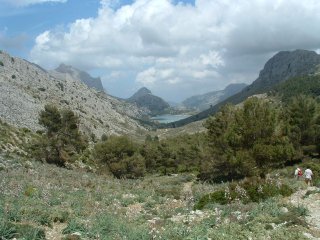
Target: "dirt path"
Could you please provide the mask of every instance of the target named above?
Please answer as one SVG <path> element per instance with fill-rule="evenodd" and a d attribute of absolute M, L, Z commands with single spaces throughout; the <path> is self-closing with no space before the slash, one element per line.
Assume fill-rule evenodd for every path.
<path fill-rule="evenodd" d="M 290 198 L 290 203 L 291 203 L 295 206 L 303 206 L 307 208 L 308 210 L 308 215 L 306 218 L 306 220 L 309 225 L 311 229 L 318 233 L 320 233 L 320 194 L 319 190 L 315 187 L 309 187 L 306 189 L 300 190 L 293 194 Z M 307 196 L 305 196 L 309 190 L 311 194 Z M 315 239 L 320 239 L 318 238 L 312 238 Z"/>
<path fill-rule="evenodd" d="M 181 192 L 181 199 L 182 199 L 187 202 L 187 206 L 190 208 L 191 207 L 193 207 L 194 199 L 192 189 L 193 182 L 186 182 L 188 183 L 184 183 L 183 188 Z"/>

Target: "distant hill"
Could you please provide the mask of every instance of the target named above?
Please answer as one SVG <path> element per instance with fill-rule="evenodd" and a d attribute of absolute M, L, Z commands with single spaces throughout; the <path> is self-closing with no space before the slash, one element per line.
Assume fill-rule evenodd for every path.
<path fill-rule="evenodd" d="M 210 108 L 210 106 L 213 106 L 231 96 L 239 92 L 245 87 L 247 86 L 246 84 L 242 83 L 238 84 L 232 84 L 228 85 L 225 89 L 218 91 L 213 91 L 205 94 L 193 96 L 183 101 L 182 104 L 185 107 L 191 109 L 199 110 L 201 111 Z"/>
<path fill-rule="evenodd" d="M 250 96 L 256 94 L 265 93 L 269 91 L 278 84 L 285 81 L 290 78 L 295 77 L 311 75 L 318 71 L 320 63 L 320 55 L 313 51 L 303 50 L 297 50 L 293 51 L 282 51 L 273 56 L 272 58 L 267 61 L 264 67 L 260 72 L 259 77 L 250 85 L 246 87 L 240 92 L 232 96 L 212 107 L 188 118 L 168 124 L 166 127 L 178 127 L 196 121 L 204 119 L 217 112 L 221 107 L 227 103 L 237 104 L 243 101 Z"/>
<path fill-rule="evenodd" d="M 91 76 L 86 72 L 65 64 L 60 64 L 58 68 L 55 69 L 55 71 L 62 73 L 67 73 L 71 75 L 73 77 L 80 80 L 81 81 L 88 86 L 92 88 L 94 88 L 99 91 L 104 91 L 104 90 L 100 77 L 95 78 Z"/>
<path fill-rule="evenodd" d="M 161 98 L 152 94 L 152 92 L 148 89 L 144 87 L 140 89 L 128 99 L 126 100 L 132 103 L 135 103 L 138 107 L 145 108 L 146 108 L 150 111 L 152 115 L 160 114 L 166 109 L 170 107 L 170 105 Z"/>

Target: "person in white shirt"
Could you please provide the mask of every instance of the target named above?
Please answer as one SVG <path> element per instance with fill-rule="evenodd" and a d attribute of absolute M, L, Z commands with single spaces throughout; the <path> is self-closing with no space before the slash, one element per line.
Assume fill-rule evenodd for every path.
<path fill-rule="evenodd" d="M 306 182 L 308 186 L 310 186 L 312 182 L 312 179 L 313 173 L 311 169 L 307 168 L 304 173 L 305 181 Z"/>

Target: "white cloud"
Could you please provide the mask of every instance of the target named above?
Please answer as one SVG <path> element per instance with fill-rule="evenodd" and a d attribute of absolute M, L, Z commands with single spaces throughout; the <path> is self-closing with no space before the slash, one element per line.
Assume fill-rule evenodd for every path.
<path fill-rule="evenodd" d="M 171 96 L 175 93 L 181 98 L 193 94 L 222 88 L 229 83 L 238 81 L 235 77 L 248 82 L 253 81 L 252 76 L 256 75 L 270 55 L 280 50 L 284 50 L 300 48 L 311 49 L 320 49 L 320 1 L 316 0 L 303 1 L 299 0 L 261 0 L 257 1 L 247 0 L 196 0 L 194 5 L 188 4 L 175 4 L 170 0 L 136 0 L 130 5 L 121 6 L 119 0 L 102 0 L 97 18 L 80 19 L 70 24 L 64 29 L 51 29 L 39 35 L 31 52 L 31 60 L 48 67 L 52 67 L 63 62 L 87 69 L 104 69 L 109 72 L 129 72 L 121 75 L 131 77 L 136 80 L 136 84 L 150 86 L 163 96 Z"/>
<path fill-rule="evenodd" d="M 55 2 L 64 3 L 68 1 L 66 0 L 0 0 L 0 3 L 7 3 L 14 6 L 17 6 L 21 7 L 31 5 L 44 3 L 49 2 Z"/>

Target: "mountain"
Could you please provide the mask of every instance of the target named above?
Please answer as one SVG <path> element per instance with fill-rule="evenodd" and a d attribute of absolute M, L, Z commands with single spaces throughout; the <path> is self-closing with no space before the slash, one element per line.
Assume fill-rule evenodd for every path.
<path fill-rule="evenodd" d="M 151 114 L 154 115 L 160 114 L 166 109 L 170 107 L 170 105 L 161 98 L 157 96 L 153 95 L 151 91 L 145 87 L 143 87 L 140 89 L 129 98 L 128 101 L 132 103 L 135 103 L 138 107 L 143 108 L 150 110 Z"/>
<path fill-rule="evenodd" d="M 69 74 L 73 77 L 80 80 L 82 82 L 88 86 L 92 88 L 94 88 L 99 91 L 104 91 L 104 90 L 100 77 L 95 78 L 89 75 L 87 72 L 83 71 L 80 70 L 68 65 L 62 64 L 61 64 L 54 70 L 61 73 L 65 73 Z"/>
<path fill-rule="evenodd" d="M 182 126 L 186 124 L 204 119 L 217 112 L 221 107 L 227 103 L 237 104 L 243 101 L 250 96 L 257 94 L 265 93 L 269 91 L 278 84 L 285 81 L 290 78 L 295 77 L 311 75 L 319 70 L 320 62 L 320 55 L 313 51 L 303 50 L 297 50 L 293 51 L 283 51 L 279 52 L 266 62 L 265 66 L 260 72 L 259 77 L 250 85 L 246 87 L 240 92 L 232 96 L 210 108 L 190 117 L 167 125 L 166 127 L 175 127 Z"/>
<path fill-rule="evenodd" d="M 134 105 L 114 98 L 103 92 L 90 88 L 80 81 L 73 74 L 54 71 L 49 72 L 36 65 L 24 60 L 12 57 L 4 52 L 0 52 L 0 93 L 0 119 L 19 128 L 25 127 L 34 131 L 43 129 L 38 122 L 39 112 L 44 109 L 45 104 L 54 104 L 61 108 L 68 108 L 75 112 L 80 118 L 80 129 L 89 135 L 93 134 L 98 137 L 105 133 L 108 135 L 130 134 L 132 136 L 137 136 L 146 130 L 139 123 L 130 117 L 139 117 L 140 110 Z"/>
<path fill-rule="evenodd" d="M 242 83 L 238 84 L 231 84 L 227 86 L 224 90 L 217 91 L 213 91 L 202 95 L 198 95 L 188 98 L 182 102 L 182 105 L 186 107 L 187 108 L 189 108 L 202 111 L 211 107 L 231 96 L 239 92 L 245 87 L 247 86 L 246 84 Z"/>

